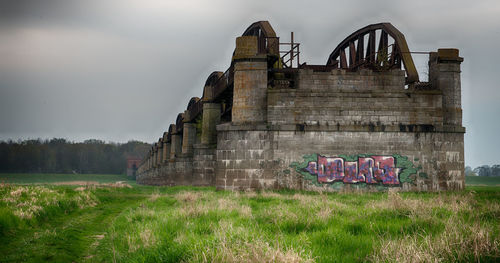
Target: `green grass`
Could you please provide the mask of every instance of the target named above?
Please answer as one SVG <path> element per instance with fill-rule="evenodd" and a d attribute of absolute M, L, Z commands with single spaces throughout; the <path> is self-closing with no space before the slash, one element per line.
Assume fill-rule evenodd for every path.
<path fill-rule="evenodd" d="M 129 184 L 135 182 L 128 179 L 128 177 L 124 175 L 93 174 L 44 174 L 10 173 L 0 173 L 0 182 L 8 183 L 13 184 L 39 184 L 64 182 L 79 181 L 90 181 L 100 183 L 110 183 L 118 181 L 127 181 Z"/>
<path fill-rule="evenodd" d="M 477 261 L 494 262 L 500 260 L 500 188 L 475 186 L 461 192 L 437 193 L 336 193 L 326 194 L 296 191 L 258 192 L 238 192 L 216 191 L 212 188 L 134 186 L 130 188 L 118 188 L 106 186 L 89 186 L 85 188 L 73 186 L 35 185 L 0 185 L 0 262 L 180 262 L 360 262 L 371 261 L 394 262 L 426 262 L 430 261 L 463 262 Z M 26 216 L 29 209 L 33 209 L 30 217 Z"/>
<path fill-rule="evenodd" d="M 484 186 L 500 186 L 500 177 L 494 177 L 476 176 L 466 176 L 465 181 L 466 179 L 466 185 L 473 186 L 481 185 Z"/>

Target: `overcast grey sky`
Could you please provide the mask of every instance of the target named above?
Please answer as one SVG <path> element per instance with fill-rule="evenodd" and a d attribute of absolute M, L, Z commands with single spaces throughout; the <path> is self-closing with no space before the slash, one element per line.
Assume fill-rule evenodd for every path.
<path fill-rule="evenodd" d="M 174 120 L 179 112 L 184 111 L 190 98 L 194 96 L 201 97 L 204 82 L 210 73 L 216 70 L 225 71 L 229 65 L 236 38 L 253 22 L 268 19 L 282 40 L 289 40 L 289 33 L 294 30 L 296 41 L 301 43 L 301 61 L 310 64 L 324 64 L 331 51 L 349 34 L 370 23 L 390 22 L 403 32 L 412 51 L 431 51 L 444 47 L 457 47 L 465 60 L 462 65 L 462 100 L 464 113 L 466 164 L 474 167 L 478 165 L 500 163 L 500 88 L 494 78 L 499 76 L 500 47 L 500 0 L 464 1 L 460 0 L 446 1 L 357 0 L 345 1 L 280 1 L 262 0 L 248 1 L 226 0 L 199 1 L 139 0 L 30 0 L 0 0 L 0 140 L 61 137 L 77 141 L 93 138 L 122 143 L 132 138 L 153 143 Z M 414 56 L 421 75 L 426 71 L 427 56 Z"/>

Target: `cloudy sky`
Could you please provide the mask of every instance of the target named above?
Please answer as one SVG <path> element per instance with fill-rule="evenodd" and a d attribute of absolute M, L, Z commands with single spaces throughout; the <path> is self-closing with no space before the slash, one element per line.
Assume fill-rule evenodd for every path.
<path fill-rule="evenodd" d="M 349 34 L 370 23 L 390 22 L 403 32 L 412 51 L 432 51 L 442 47 L 457 47 L 465 60 L 462 65 L 462 100 L 464 113 L 466 164 L 474 167 L 478 165 L 500 163 L 500 87 L 495 79 L 500 74 L 500 2 L 496 0 L 466 1 L 459 0 L 447 1 L 356 0 L 346 1 L 282 1 L 260 0 L 248 1 L 226 0 L 199 1 L 141 0 L 30 0 L 0 0 L 0 140 L 61 137 L 76 141 L 93 138 L 124 143 L 132 138 L 153 143 L 174 120 L 177 114 L 186 108 L 189 98 L 202 95 L 203 84 L 210 73 L 215 70 L 226 71 L 236 39 L 251 23 L 260 20 L 269 20 L 282 40 L 288 40 L 290 32 L 294 30 L 296 41 L 301 43 L 301 61 L 311 64 L 324 64 L 331 51 Z M 414 55 L 421 76 L 426 70 L 427 56 Z"/>

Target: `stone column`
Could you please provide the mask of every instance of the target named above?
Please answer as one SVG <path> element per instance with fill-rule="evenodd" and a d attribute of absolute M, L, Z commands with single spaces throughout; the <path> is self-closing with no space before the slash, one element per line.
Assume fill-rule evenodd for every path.
<path fill-rule="evenodd" d="M 216 127 L 220 122 L 221 108 L 220 104 L 216 103 L 206 103 L 206 101 L 203 105 L 202 128 L 201 143 L 206 145 L 217 144 L 217 134 Z"/>
<path fill-rule="evenodd" d="M 152 153 L 153 155 L 152 148 L 149 152 L 148 157 L 148 162 L 147 160 L 148 164 L 148 169 L 149 171 L 152 167 Z"/>
<path fill-rule="evenodd" d="M 152 154 L 153 154 L 152 150 L 151 150 L 148 157 L 148 169 L 149 171 L 152 167 Z"/>
<path fill-rule="evenodd" d="M 152 160 L 153 168 L 156 168 L 157 164 L 157 153 L 158 151 L 157 144 L 155 144 L 153 152 Z"/>
<path fill-rule="evenodd" d="M 157 166 L 161 166 L 163 162 L 163 143 L 161 140 L 158 142 L 157 153 Z"/>
<path fill-rule="evenodd" d="M 165 163 L 169 161 L 170 157 L 170 143 L 165 140 L 163 144 L 163 158 L 162 162 Z"/>
<path fill-rule="evenodd" d="M 193 146 L 195 142 L 196 138 L 196 127 L 194 123 L 184 123 L 182 142 L 182 154 L 186 156 L 192 156 L 193 154 Z"/>
<path fill-rule="evenodd" d="M 181 137 L 179 134 L 175 133 L 173 133 L 171 137 L 171 146 L 170 161 L 172 162 L 176 160 L 174 159 L 180 155 L 182 151 L 181 142 Z"/>
<path fill-rule="evenodd" d="M 234 90 L 232 112 L 232 123 L 267 122 L 267 55 L 258 55 L 258 41 L 256 36 L 243 36 L 236 39 L 236 46 L 235 53 L 233 57 L 234 63 Z"/>
<path fill-rule="evenodd" d="M 443 117 L 444 125 L 462 126 L 461 92 L 461 82 L 460 75 L 461 71 L 460 66 L 461 62 L 463 62 L 463 58 L 459 57 L 459 49 L 438 49 L 438 52 L 431 52 L 429 62 L 429 81 L 433 87 L 435 87 L 443 92 L 443 98 L 442 102 L 443 108 Z"/>

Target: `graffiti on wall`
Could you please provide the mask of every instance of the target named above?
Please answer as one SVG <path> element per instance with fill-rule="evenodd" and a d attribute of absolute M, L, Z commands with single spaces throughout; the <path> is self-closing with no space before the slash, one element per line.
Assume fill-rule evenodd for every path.
<path fill-rule="evenodd" d="M 344 184 L 362 184 L 389 186 L 400 186 L 401 183 L 414 183 L 416 172 L 422 168 L 416 166 L 406 157 L 397 154 L 391 155 L 382 155 L 366 154 L 352 155 L 324 156 L 316 154 L 304 155 L 304 162 L 301 163 L 295 162 L 290 165 L 299 173 L 303 175 L 305 180 L 311 180 L 315 185 L 339 183 Z"/>
<path fill-rule="evenodd" d="M 347 161 L 343 158 L 339 157 L 327 157 L 319 155 L 318 154 L 317 161 L 308 162 L 308 166 L 304 169 L 310 173 L 317 176 L 318 182 L 323 183 L 328 183 L 337 181 L 341 181 L 345 183 L 355 183 L 364 182 L 370 184 L 375 184 L 381 182 L 386 185 L 398 185 L 400 184 L 398 175 L 401 169 L 396 167 L 395 166 L 395 161 L 393 156 L 381 156 L 359 157 L 357 161 Z"/>

